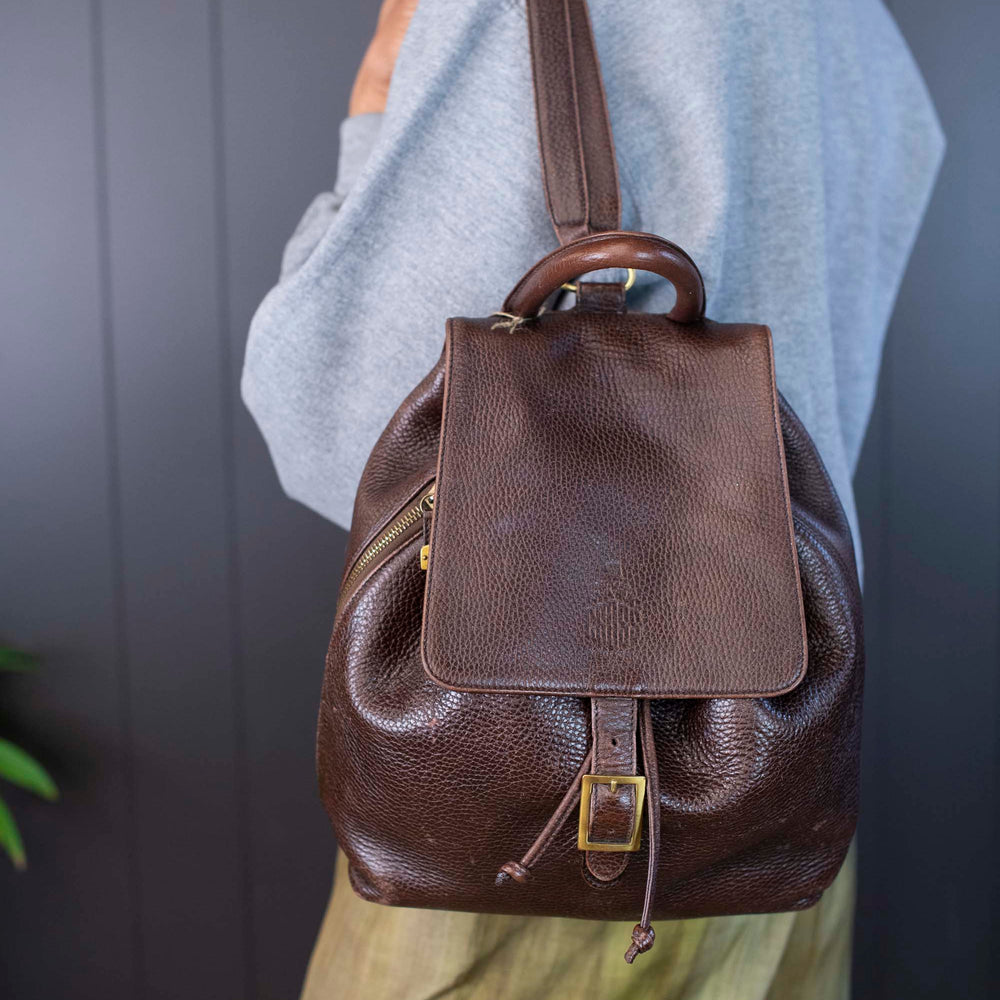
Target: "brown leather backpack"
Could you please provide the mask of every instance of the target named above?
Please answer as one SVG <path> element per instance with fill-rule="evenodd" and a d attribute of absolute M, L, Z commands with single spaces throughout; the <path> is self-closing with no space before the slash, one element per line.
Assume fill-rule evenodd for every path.
<path fill-rule="evenodd" d="M 617 171 L 600 73 L 584 0 L 528 0 L 541 155 L 548 205 L 561 246 L 529 270 L 493 317 L 449 320 L 443 358 L 404 402 L 374 448 L 359 487 L 324 684 L 318 735 L 319 784 L 357 893 L 367 900 L 404 906 L 620 920 L 642 910 L 626 960 L 653 945 L 650 920 L 799 909 L 815 904 L 842 864 L 856 823 L 863 654 L 861 606 L 852 542 L 844 513 L 809 436 L 775 388 L 770 332 L 762 325 L 716 324 L 704 318 L 704 291 L 698 268 L 679 247 L 650 234 L 621 232 Z M 622 283 L 580 282 L 574 309 L 542 310 L 563 282 L 605 267 L 657 272 L 674 284 L 678 300 L 669 315 L 629 314 Z"/>

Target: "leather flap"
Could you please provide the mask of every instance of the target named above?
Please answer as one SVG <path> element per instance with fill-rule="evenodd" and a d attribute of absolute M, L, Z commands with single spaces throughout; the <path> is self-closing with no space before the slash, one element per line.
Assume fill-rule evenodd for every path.
<path fill-rule="evenodd" d="M 445 399 L 423 622 L 422 651 L 426 671 L 440 685 L 464 691 L 643 697 L 759 697 L 788 691 L 805 671 L 806 636 L 768 328 L 705 322 L 681 325 L 657 314 L 614 315 L 575 311 L 548 313 L 511 331 L 487 320 L 451 320 L 447 334 Z"/>

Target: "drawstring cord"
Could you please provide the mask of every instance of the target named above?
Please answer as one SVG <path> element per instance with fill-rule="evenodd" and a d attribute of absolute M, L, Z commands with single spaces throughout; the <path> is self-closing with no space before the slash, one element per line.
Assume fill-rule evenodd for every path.
<path fill-rule="evenodd" d="M 558 833 L 579 797 L 579 790 L 583 776 L 589 772 L 593 755 L 591 750 L 585 759 L 572 783 L 549 820 L 520 862 L 506 862 L 497 874 L 497 885 L 502 884 L 505 880 L 504 876 L 508 876 L 521 884 L 527 881 L 530 868 L 535 864 L 554 836 Z"/>
<path fill-rule="evenodd" d="M 651 912 L 655 896 L 660 843 L 660 800 L 658 766 L 655 750 L 650 700 L 642 700 L 641 738 L 646 785 L 649 848 L 646 885 L 644 903 L 641 920 L 632 930 L 632 942 L 624 956 L 627 963 L 632 964 L 636 956 L 647 951 L 654 945 L 655 933 L 650 923 Z"/>
<path fill-rule="evenodd" d="M 660 841 L 660 803 L 658 771 L 649 700 L 642 700 L 641 738 L 645 776 L 649 842 L 647 875 L 643 909 L 640 921 L 632 930 L 632 942 L 625 954 L 625 961 L 631 965 L 637 955 L 646 952 L 654 945 L 655 933 L 650 923 L 651 912 L 655 897 Z M 520 884 L 527 883 L 531 868 L 539 859 L 560 829 L 579 798 L 582 777 L 589 772 L 593 755 L 591 751 L 587 756 L 570 786 L 554 812 L 521 860 L 507 862 L 499 870 L 496 880 L 497 885 L 504 884 L 509 878 Z"/>

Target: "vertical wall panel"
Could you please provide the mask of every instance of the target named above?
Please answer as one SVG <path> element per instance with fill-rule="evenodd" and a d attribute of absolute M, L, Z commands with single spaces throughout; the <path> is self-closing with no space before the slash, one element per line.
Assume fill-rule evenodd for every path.
<path fill-rule="evenodd" d="M 1000 257 L 996 47 L 1000 10 L 989 4 L 944 5 L 921 0 L 893 5 L 896 16 L 928 80 L 949 139 L 949 153 L 893 319 L 886 376 L 890 406 L 886 434 L 885 502 L 881 660 L 873 665 L 872 685 L 877 698 L 878 755 L 867 790 L 859 938 L 879 940 L 879 954 L 859 970 L 859 996 L 927 998 L 988 995 L 996 990 L 996 940 L 990 936 L 996 902 L 998 682 L 997 589 L 1000 566 L 997 529 L 1000 524 L 1000 320 L 997 313 L 997 262 Z"/>
<path fill-rule="evenodd" d="M 210 23 L 208 4 L 105 0 L 103 24 L 106 93 L 113 322 L 118 406 L 123 551 L 134 741 L 138 850 L 145 997 L 167 1000 L 245 996 L 251 972 L 247 930 L 247 831 L 241 822 L 239 665 L 231 646 L 234 628 L 229 572 L 229 517 L 225 476 L 225 422 L 220 345 Z"/>
<path fill-rule="evenodd" d="M 297 994 L 330 887 L 334 852 L 332 834 L 318 799 L 313 761 L 314 733 L 323 665 L 343 555 L 344 534 L 282 495 L 260 434 L 237 400 L 236 439 L 241 570 L 242 642 L 246 676 L 251 831 L 254 863 L 252 904 L 258 997 L 277 1000 Z M 339 125 L 357 64 L 375 20 L 377 4 L 355 5 L 347 17 L 343 5 L 322 0 L 299 0 L 291 17 L 287 8 L 262 0 L 224 0 L 221 15 L 222 68 L 233 386 L 237 384 L 250 317 L 277 275 L 281 249 L 311 198 L 334 185 Z"/>
<path fill-rule="evenodd" d="M 106 268 L 100 144 L 94 140 L 101 113 L 93 100 L 100 73 L 89 4 L 52 1 L 5 5 L 0 32 L 0 577 L 0 639 L 39 652 L 44 666 L 33 676 L 0 675 L 0 735 L 17 740 L 47 764 L 62 789 L 62 800 L 51 806 L 4 786 L 0 792 L 19 817 L 30 867 L 19 875 L 0 854 L 0 996 L 14 998 L 139 996 L 134 964 L 137 953 L 126 704 L 122 697 L 125 666 L 120 641 L 117 529 L 114 517 L 113 433 L 106 356 Z"/>
<path fill-rule="evenodd" d="M 333 185 L 339 119 L 379 5 L 322 0 L 39 1 L 3 6 L 0 44 L 0 637 L 38 649 L 46 661 L 37 677 L 0 677 L 0 735 L 17 738 L 50 765 L 65 794 L 57 806 L 2 788 L 23 824 L 31 868 L 16 875 L 0 857 L 0 997 L 294 999 L 328 893 L 334 846 L 316 794 L 312 756 L 316 708 L 344 535 L 281 495 L 263 444 L 237 397 L 238 375 L 249 316 L 276 277 L 280 248 L 312 195 Z M 996 283 L 1000 178 L 996 170 L 997 7 L 971 0 L 948 5 L 914 0 L 892 5 L 933 91 L 950 141 L 949 156 L 894 317 L 876 412 L 856 483 L 866 556 L 869 657 L 855 997 L 985 997 L 996 983 L 997 702 L 1000 493 L 1000 345 Z"/>
<path fill-rule="evenodd" d="M 863 584 L 865 623 L 866 670 L 862 754 L 862 806 L 858 832 L 858 875 L 856 929 L 854 946 L 855 1000 L 874 1000 L 881 995 L 871 977 L 878 976 L 887 937 L 893 930 L 882 918 L 882 900 L 894 889 L 889 867 L 882 860 L 891 854 L 894 824 L 887 824 L 881 804 L 883 788 L 892 781 L 886 748 L 894 735 L 887 729 L 886 702 L 892 695 L 887 607 L 890 591 L 887 531 L 892 516 L 888 504 L 888 493 L 892 470 L 892 457 L 890 445 L 891 401 L 891 354 L 885 356 L 875 405 L 855 478 L 855 492 L 864 551 L 865 577 Z"/>

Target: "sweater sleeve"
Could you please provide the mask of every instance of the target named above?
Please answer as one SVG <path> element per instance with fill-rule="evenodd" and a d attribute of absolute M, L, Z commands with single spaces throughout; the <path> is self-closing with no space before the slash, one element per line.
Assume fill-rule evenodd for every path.
<path fill-rule="evenodd" d="M 250 326 L 241 385 L 242 398 L 261 431 L 285 493 L 342 527 L 351 523 L 355 492 L 368 456 L 393 412 L 439 357 L 448 316 L 488 314 L 500 305 L 514 277 L 551 248 L 552 238 L 540 182 L 523 6 L 486 0 L 419 4 L 399 53 L 384 115 L 354 117 L 343 124 L 340 170 L 336 187 L 314 200 L 285 251 L 281 277 L 257 309 Z"/>
<path fill-rule="evenodd" d="M 712 318 L 727 322 L 767 322 L 772 329 L 778 384 L 814 439 L 855 528 L 851 475 L 872 403 L 886 323 L 943 152 L 942 132 L 916 66 L 881 0 L 786 0 L 778 17 L 769 7 L 722 0 L 649 0 L 649 17 L 624 25 L 612 0 L 592 0 L 592 12 L 621 172 L 623 228 L 660 233 L 685 247 L 703 270 Z M 285 252 L 281 279 L 258 308 L 251 325 L 241 386 L 243 398 L 260 428 L 286 493 L 341 526 L 350 524 L 357 485 L 372 448 L 396 408 L 439 358 L 448 316 L 490 315 L 516 280 L 555 244 L 542 189 L 523 4 L 465 0 L 419 4 L 399 54 L 385 114 L 344 123 L 338 184 L 312 204 Z M 630 294 L 630 309 L 664 313 L 674 302 L 670 284 L 643 274 Z"/>
<path fill-rule="evenodd" d="M 313 252 L 329 228 L 347 197 L 377 141 L 383 116 L 377 112 L 345 118 L 341 125 L 338 169 L 333 190 L 319 193 L 309 205 L 284 250 L 280 276 L 282 281 L 298 270 Z"/>

